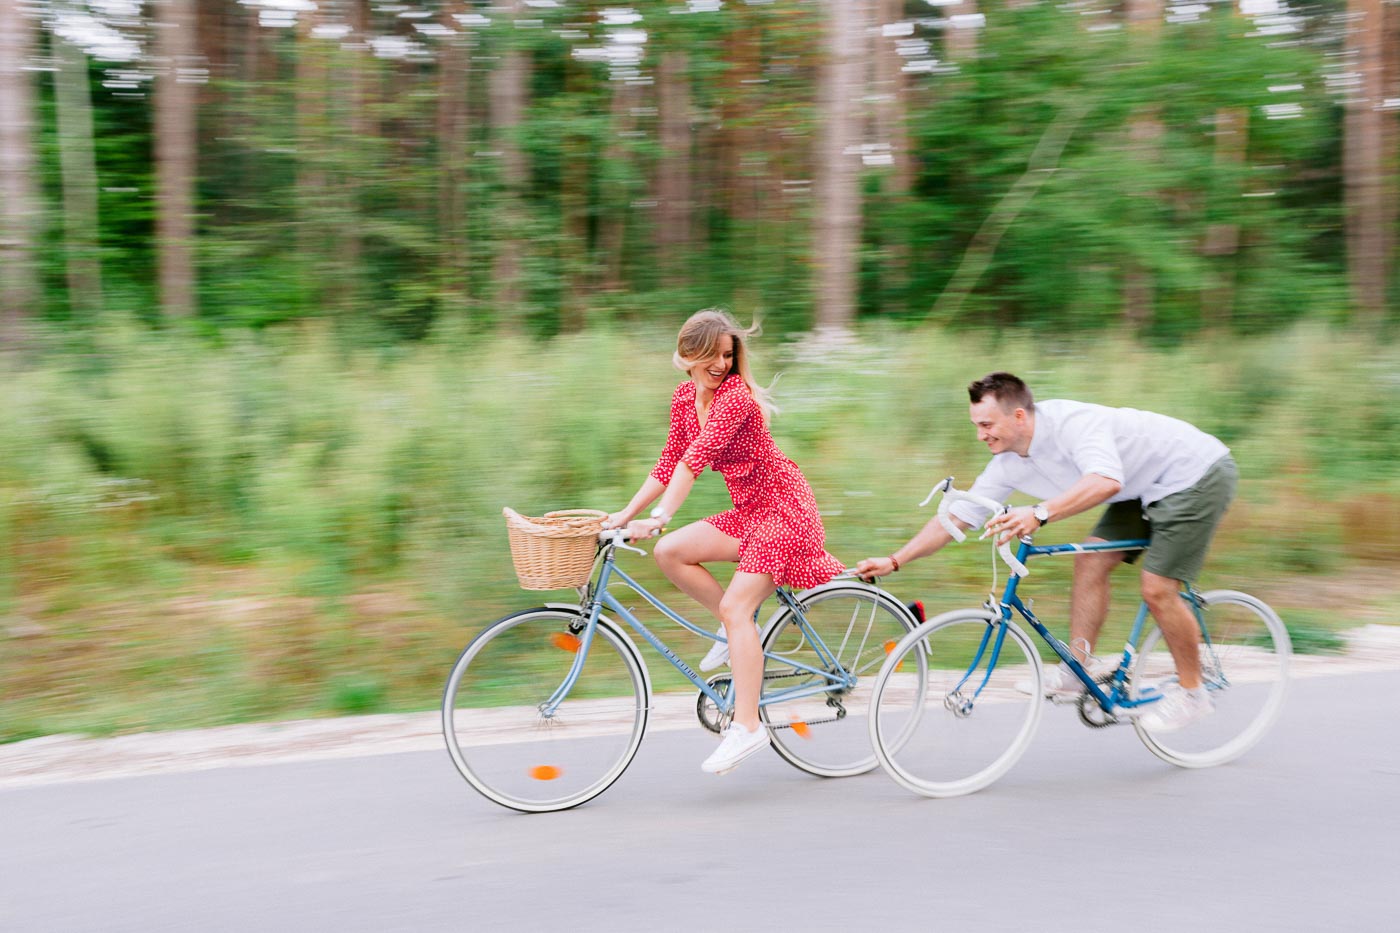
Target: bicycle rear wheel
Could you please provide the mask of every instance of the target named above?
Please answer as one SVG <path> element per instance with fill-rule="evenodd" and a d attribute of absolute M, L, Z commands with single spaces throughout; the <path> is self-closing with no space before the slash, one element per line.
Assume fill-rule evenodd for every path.
<path fill-rule="evenodd" d="M 902 786 L 925 797 L 947 797 L 968 794 L 989 785 L 1011 768 L 1028 747 L 1041 714 L 1041 663 L 1024 631 L 983 610 L 969 609 L 944 613 L 914 630 L 896 646 L 875 679 L 872 701 L 875 712 L 870 718 L 871 739 L 882 767 Z M 921 651 L 927 670 L 921 687 L 905 673 L 908 664 Z M 1017 691 L 1015 683 L 1024 680 L 1030 692 Z M 921 713 L 911 730 L 910 709 Z M 920 698 L 913 702 L 907 694 L 920 689 Z"/>
<path fill-rule="evenodd" d="M 1261 739 L 1279 715 L 1285 695 L 1292 651 L 1290 638 L 1282 621 L 1265 603 L 1244 593 L 1222 590 L 1202 594 L 1203 609 L 1198 614 L 1207 636 L 1198 642 L 1203 682 L 1215 704 L 1215 713 L 1176 732 L 1152 734 L 1138 718 L 1133 724 L 1139 737 L 1156 756 L 1181 767 L 1196 768 L 1215 766 L 1239 757 Z M 1160 630 L 1154 626 L 1144 640 L 1131 673 L 1131 696 L 1138 696 L 1146 686 L 1163 687 L 1175 681 L 1175 666 Z"/>
<path fill-rule="evenodd" d="M 600 619 L 573 687 L 551 715 L 543 709 L 565 681 L 583 647 L 587 619 L 576 609 L 539 608 L 514 614 L 489 625 L 463 652 L 449 676 L 443 698 L 443 729 L 448 750 L 459 772 L 479 792 L 503 806 L 529 812 L 561 810 L 582 804 L 606 790 L 627 768 L 639 747 L 648 719 L 650 686 L 646 670 L 630 641 L 609 620 Z"/>
<path fill-rule="evenodd" d="M 843 581 L 808 590 L 798 597 L 810 636 L 791 609 L 783 609 L 766 628 L 762 641 L 764 651 L 780 657 L 765 659 L 763 694 L 766 702 L 760 708 L 760 717 L 769 727 L 774 750 L 794 767 L 822 777 L 852 776 L 872 770 L 876 765 L 866 722 L 873 677 L 897 642 L 914 628 L 915 622 L 902 603 L 875 587 Z M 855 675 L 854 686 L 821 688 L 832 681 L 821 672 Z M 905 675 L 918 680 L 924 675 L 923 658 L 917 654 L 909 659 Z M 809 691 L 808 695 L 779 699 L 784 691 Z"/>

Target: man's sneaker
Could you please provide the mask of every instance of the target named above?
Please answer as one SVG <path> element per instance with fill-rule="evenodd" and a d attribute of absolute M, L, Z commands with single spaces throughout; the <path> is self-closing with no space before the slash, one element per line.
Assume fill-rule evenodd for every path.
<path fill-rule="evenodd" d="M 1042 681 L 1044 696 L 1050 699 L 1076 699 L 1085 689 L 1084 684 L 1067 665 L 1060 664 L 1045 669 Z M 1091 658 L 1086 669 L 1090 676 L 1096 680 L 1111 674 L 1118 665 L 1112 659 Z M 1014 689 L 1029 696 L 1033 691 L 1030 679 L 1014 682 Z"/>
<path fill-rule="evenodd" d="M 702 672 L 707 672 L 727 664 L 730 657 L 729 646 L 727 642 L 716 641 L 711 647 L 700 663 L 699 667 Z M 715 633 L 723 638 L 725 633 L 722 626 Z"/>
<path fill-rule="evenodd" d="M 702 770 L 710 773 L 721 774 L 733 769 L 745 759 L 759 750 L 770 745 L 769 732 L 761 724 L 756 731 L 750 731 L 738 723 L 732 723 L 723 733 L 723 738 L 718 748 L 701 764 Z"/>
<path fill-rule="evenodd" d="M 1215 706 L 1206 688 L 1202 687 L 1195 690 L 1188 690 L 1174 684 L 1164 691 L 1163 698 L 1151 704 L 1137 720 L 1146 731 L 1154 733 L 1167 733 L 1179 730 L 1214 713 Z"/>

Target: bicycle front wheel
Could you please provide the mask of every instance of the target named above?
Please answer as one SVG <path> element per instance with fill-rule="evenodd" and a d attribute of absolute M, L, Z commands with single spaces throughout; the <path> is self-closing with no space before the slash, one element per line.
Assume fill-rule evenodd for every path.
<path fill-rule="evenodd" d="M 1041 663 L 1029 639 L 1020 628 L 980 609 L 947 612 L 916 628 L 894 648 L 875 680 L 872 701 L 875 710 L 869 721 L 872 744 L 883 768 L 902 786 L 925 797 L 952 797 L 983 789 L 1011 768 L 1028 747 L 1041 715 Z M 921 684 L 908 674 L 910 664 L 919 656 L 927 669 Z M 910 710 L 921 712 L 911 729 Z M 917 690 L 921 694 L 914 700 L 908 694 Z"/>
<path fill-rule="evenodd" d="M 1261 739 L 1276 719 L 1283 705 L 1292 650 L 1287 630 L 1275 612 L 1263 602 L 1242 592 L 1222 590 L 1201 594 L 1202 608 L 1198 614 L 1204 635 L 1197 643 L 1203 683 L 1214 703 L 1216 712 L 1176 732 L 1152 733 L 1137 718 L 1133 723 L 1139 737 L 1156 756 L 1175 765 L 1191 768 L 1213 767 L 1239 757 Z M 1153 627 L 1143 642 L 1130 677 L 1133 697 L 1150 687 L 1160 689 L 1175 681 L 1175 665 L 1159 628 Z"/>
<path fill-rule="evenodd" d="M 774 750 L 795 767 L 821 777 L 841 777 L 865 773 L 877 766 L 866 723 L 873 677 L 897 642 L 914 628 L 915 621 L 902 603 L 872 586 L 840 581 L 800 593 L 801 618 L 789 608 L 781 611 L 763 632 L 763 651 L 777 657 L 766 657 L 760 717 L 770 730 Z M 923 659 L 914 656 L 907 667 L 908 677 L 922 677 Z"/>
<path fill-rule="evenodd" d="M 443 701 L 443 729 L 448 750 L 457 769 L 475 789 L 498 804 L 521 811 L 538 812 L 571 808 L 594 798 L 617 780 L 635 756 L 647 723 L 651 684 L 632 643 L 609 621 L 601 618 L 585 650 L 586 618 L 576 609 L 539 608 L 514 614 L 489 625 L 463 652 L 448 678 Z M 561 700 L 558 696 L 579 659 L 577 678 Z"/>

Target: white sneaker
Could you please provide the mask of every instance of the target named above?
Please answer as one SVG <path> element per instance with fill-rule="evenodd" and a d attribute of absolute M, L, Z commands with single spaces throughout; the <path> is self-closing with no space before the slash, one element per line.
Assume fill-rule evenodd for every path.
<path fill-rule="evenodd" d="M 1163 698 L 1151 704 L 1137 720 L 1147 732 L 1167 733 L 1179 730 L 1214 713 L 1215 707 L 1207 689 L 1202 687 L 1192 691 L 1173 684 L 1164 691 Z"/>
<path fill-rule="evenodd" d="M 1045 669 L 1042 684 L 1043 693 L 1046 698 L 1075 698 L 1085 691 L 1085 685 L 1064 663 Z M 1111 659 L 1091 658 L 1086 670 L 1095 681 L 1115 671 L 1117 663 Z M 1030 679 L 1016 681 L 1013 686 L 1018 692 L 1029 695 L 1033 692 Z"/>
<path fill-rule="evenodd" d="M 717 641 L 711 647 L 700 663 L 699 667 L 702 672 L 711 671 L 728 663 L 730 656 L 729 643 Z M 717 635 L 724 636 L 724 629 L 722 627 L 716 631 Z"/>
<path fill-rule="evenodd" d="M 718 747 L 701 765 L 702 770 L 710 773 L 721 774 L 733 769 L 745 759 L 770 744 L 770 737 L 767 729 L 760 725 L 756 731 L 750 731 L 738 723 L 733 723 L 724 731 L 722 741 Z"/>

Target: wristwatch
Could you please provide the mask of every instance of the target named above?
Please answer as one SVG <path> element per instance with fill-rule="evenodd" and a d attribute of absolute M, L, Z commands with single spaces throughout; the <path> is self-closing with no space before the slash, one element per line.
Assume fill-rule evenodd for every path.
<path fill-rule="evenodd" d="M 650 518 L 659 520 L 664 527 L 668 523 L 671 517 L 664 512 L 661 506 L 659 505 L 650 512 Z"/>
<path fill-rule="evenodd" d="M 1032 511 L 1034 516 L 1042 527 L 1049 521 L 1049 511 L 1046 505 L 1042 502 L 1033 506 Z"/>

